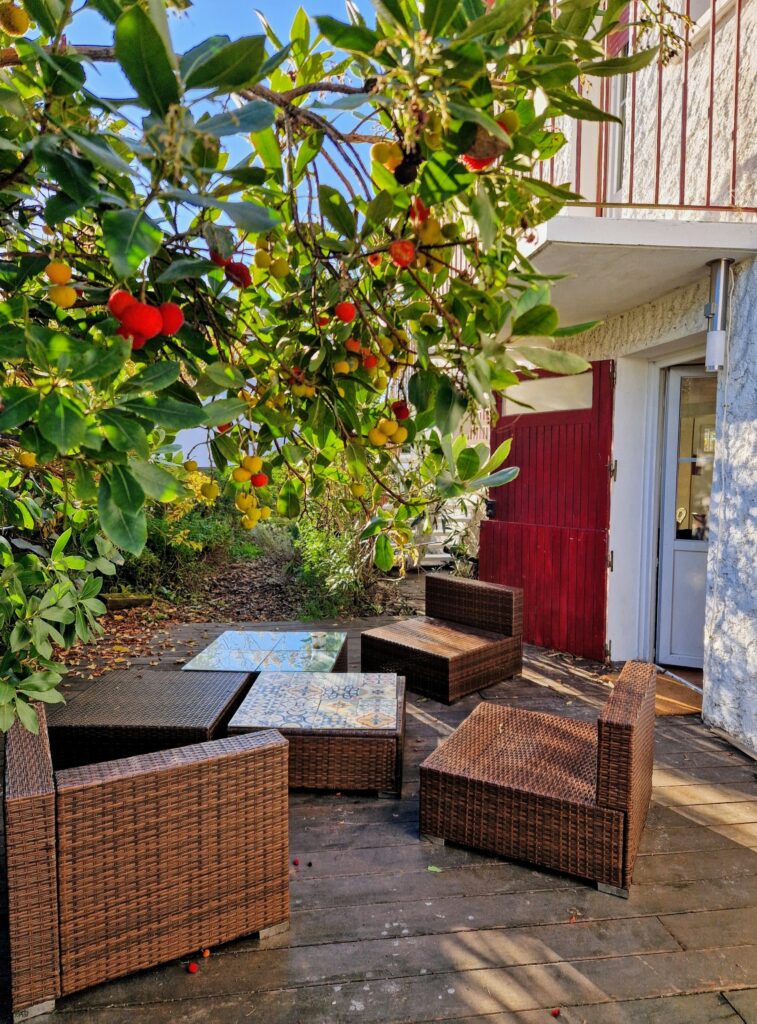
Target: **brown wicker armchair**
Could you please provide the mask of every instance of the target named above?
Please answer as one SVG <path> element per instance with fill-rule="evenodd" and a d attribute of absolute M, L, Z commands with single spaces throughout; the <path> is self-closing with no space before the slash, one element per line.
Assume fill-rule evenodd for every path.
<path fill-rule="evenodd" d="M 624 668 L 595 724 L 483 702 L 420 767 L 420 828 L 422 835 L 496 853 L 596 881 L 601 890 L 626 897 L 631 883 L 634 863 L 650 800 L 652 777 L 656 674 L 654 665 L 630 661 Z"/>
<path fill-rule="evenodd" d="M 18 1021 L 50 1008 L 55 998 L 249 933 L 279 931 L 289 920 L 287 742 L 274 730 L 53 772 L 43 709 L 39 707 L 40 731 L 36 737 L 15 724 L 6 739 L 6 838 L 12 1003 Z"/>
<path fill-rule="evenodd" d="M 361 667 L 364 672 L 395 672 L 406 677 L 408 689 L 447 704 L 519 673 L 522 666 L 522 590 L 438 573 L 427 575 L 425 583 L 426 615 L 404 620 L 364 632 L 361 638 Z"/>

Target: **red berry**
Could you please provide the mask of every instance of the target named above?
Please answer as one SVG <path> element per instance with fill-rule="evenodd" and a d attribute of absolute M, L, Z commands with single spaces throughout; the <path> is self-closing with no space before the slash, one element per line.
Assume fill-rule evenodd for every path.
<path fill-rule="evenodd" d="M 217 431 L 220 433 L 226 433 L 231 429 L 232 425 L 230 422 L 222 424 L 217 427 Z"/>
<path fill-rule="evenodd" d="M 161 332 L 163 325 L 162 317 L 159 309 L 146 303 L 137 302 L 127 307 L 122 316 L 122 323 L 129 331 L 138 333 L 149 339 L 155 336 Z"/>
<path fill-rule="evenodd" d="M 410 217 L 415 223 L 420 224 L 424 223 L 428 218 L 430 213 L 429 209 L 420 197 L 416 196 L 411 200 L 410 213 Z"/>
<path fill-rule="evenodd" d="M 351 323 L 355 318 L 357 314 L 357 309 L 354 303 L 347 301 L 337 303 L 334 309 L 335 316 L 344 323 Z"/>
<path fill-rule="evenodd" d="M 246 288 L 250 286 L 252 280 L 250 270 L 244 263 L 236 261 L 228 261 L 225 266 L 225 274 L 228 280 L 241 288 Z"/>
<path fill-rule="evenodd" d="M 224 257 L 217 251 L 211 249 L 210 256 L 210 260 L 215 264 L 220 267 L 226 267 L 229 261 Z"/>
<path fill-rule="evenodd" d="M 392 403 L 391 408 L 396 420 L 403 420 L 409 418 L 410 414 L 410 411 L 406 402 L 402 400 L 399 400 Z"/>
<path fill-rule="evenodd" d="M 195 974 L 198 972 L 199 968 L 198 964 L 195 962 L 189 962 L 186 967 L 187 972 L 190 974 Z"/>
<path fill-rule="evenodd" d="M 137 299 L 129 293 L 124 290 L 116 290 L 111 295 L 107 304 L 109 310 L 116 318 L 121 319 L 125 310 L 129 307 L 137 303 Z"/>
<path fill-rule="evenodd" d="M 372 253 L 367 256 L 367 260 L 368 264 L 372 267 L 376 267 L 380 265 L 382 261 L 381 253 Z"/>
<path fill-rule="evenodd" d="M 464 153 L 460 158 L 460 162 L 469 170 L 475 172 L 485 170 L 495 161 L 496 157 L 484 158 L 477 158 Z"/>
<path fill-rule="evenodd" d="M 369 370 L 374 368 L 378 363 L 378 358 L 375 354 L 371 353 L 363 357 L 362 363 L 364 368 Z"/>
<path fill-rule="evenodd" d="M 171 336 L 177 333 L 184 323 L 184 315 L 182 309 L 176 304 L 172 302 L 164 302 L 159 308 L 162 319 L 162 334 Z"/>
<path fill-rule="evenodd" d="M 361 350 L 361 345 L 359 341 L 354 338 L 349 338 L 345 343 L 345 349 L 350 352 L 355 353 L 359 353 Z"/>
<path fill-rule="evenodd" d="M 405 268 L 409 266 L 415 257 L 415 246 L 411 241 L 403 240 L 391 242 L 389 249 L 389 253 L 393 263 L 398 267 Z"/>
<path fill-rule="evenodd" d="M 317 318 L 317 323 L 319 327 L 323 327 L 329 324 L 330 318 L 327 314 L 320 314 Z"/>
<path fill-rule="evenodd" d="M 251 475 L 250 482 L 252 486 L 257 488 L 266 486 L 269 482 L 269 478 L 267 474 L 262 472 Z"/>
<path fill-rule="evenodd" d="M 293 865 L 295 866 L 299 866 L 299 859 L 300 858 L 296 857 L 294 858 L 293 859 Z"/>
<path fill-rule="evenodd" d="M 559 1017 L 561 1012 L 559 1008 L 555 1008 L 551 1010 L 551 1015 L 554 1019 L 555 1018 Z"/>
<path fill-rule="evenodd" d="M 122 326 L 117 329 L 116 334 L 130 341 L 133 349 L 137 350 L 143 348 L 147 341 L 147 338 L 137 332 L 131 331 L 122 325 Z"/>
<path fill-rule="evenodd" d="M 202 950 L 202 954 L 203 958 L 209 958 L 211 955 L 211 950 L 208 948 L 203 948 Z"/>

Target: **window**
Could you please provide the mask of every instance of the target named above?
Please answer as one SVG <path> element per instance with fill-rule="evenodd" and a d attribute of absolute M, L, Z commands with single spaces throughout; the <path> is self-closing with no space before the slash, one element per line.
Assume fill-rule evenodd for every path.
<path fill-rule="evenodd" d="M 548 413 L 587 409 L 592 408 L 593 392 L 593 373 L 589 372 L 574 376 L 540 378 L 526 381 L 507 389 L 503 403 L 503 415 L 523 415 L 537 413 Z"/>

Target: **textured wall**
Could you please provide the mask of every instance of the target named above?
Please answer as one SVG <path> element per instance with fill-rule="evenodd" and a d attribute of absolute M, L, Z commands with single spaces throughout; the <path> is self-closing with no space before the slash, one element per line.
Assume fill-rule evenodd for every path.
<path fill-rule="evenodd" d="M 720 373 L 717 441 L 709 548 L 705 637 L 705 684 L 704 719 L 710 724 L 726 731 L 757 754 L 757 259 L 736 268 L 727 372 Z"/>

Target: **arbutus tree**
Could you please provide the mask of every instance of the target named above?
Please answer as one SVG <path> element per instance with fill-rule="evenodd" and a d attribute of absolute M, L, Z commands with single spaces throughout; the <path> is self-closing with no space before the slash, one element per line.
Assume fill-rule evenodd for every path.
<path fill-rule="evenodd" d="M 231 488 L 246 527 L 271 513 L 297 517 L 311 496 L 326 495 L 351 509 L 379 568 L 387 571 L 441 502 L 511 481 L 518 469 L 504 465 L 509 450 L 467 445 L 460 426 L 473 409 L 495 407 L 494 396 L 538 368 L 563 373 L 583 371 L 586 363 L 540 340 L 577 332 L 582 325 L 560 326 L 546 283 L 519 253 L 518 241 L 574 197 L 538 177 L 538 167 L 566 143 L 556 119 L 606 119 L 577 89 L 581 77 L 631 73 L 656 57 L 658 37 L 669 34 L 664 8 L 644 7 L 647 47 L 628 56 L 607 59 L 605 41 L 629 17 L 626 0 L 375 0 L 371 24 L 348 2 L 345 21 L 298 12 L 286 42 L 262 18 L 261 34 L 238 39 L 215 35 L 182 55 L 173 51 L 167 8 L 188 6 L 163 0 L 87 0 L 73 14 L 70 0 L 6 0 L 0 4 L 0 193 L 0 358 L 3 370 L 0 412 L 0 727 L 37 727 L 33 701 L 60 701 L 57 649 L 96 635 L 103 575 L 113 574 L 121 551 L 139 554 L 145 542 L 147 504 L 185 498 L 196 463 L 182 463 L 172 439 L 181 428 L 207 427 L 214 467 L 200 487 L 203 501 Z M 94 9 L 112 26 L 112 47 L 76 46 L 77 17 Z M 99 94 L 92 65 L 116 61 L 132 91 L 121 100 Z"/>

